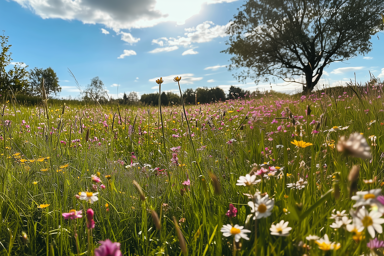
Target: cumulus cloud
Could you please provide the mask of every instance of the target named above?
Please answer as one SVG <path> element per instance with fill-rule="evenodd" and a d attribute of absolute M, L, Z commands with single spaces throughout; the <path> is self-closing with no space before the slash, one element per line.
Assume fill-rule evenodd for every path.
<path fill-rule="evenodd" d="M 211 83 L 215 81 L 214 79 L 211 79 L 206 81 L 209 83 Z"/>
<path fill-rule="evenodd" d="M 194 49 L 189 49 L 187 50 L 182 53 L 183 57 L 185 55 L 193 55 L 198 54 L 198 52 L 193 50 Z"/>
<path fill-rule="evenodd" d="M 135 51 L 131 50 L 124 50 L 124 53 L 119 56 L 118 59 L 122 59 L 128 56 L 135 55 L 137 55 Z"/>
<path fill-rule="evenodd" d="M 211 70 L 215 71 L 221 68 L 226 67 L 226 65 L 218 65 L 214 66 L 207 67 L 203 70 Z"/>
<path fill-rule="evenodd" d="M 363 57 L 363 59 L 368 60 L 374 59 L 372 58 L 374 57 L 365 56 L 367 57 Z"/>
<path fill-rule="evenodd" d="M 349 72 L 351 72 L 363 69 L 365 67 L 345 67 L 341 68 L 338 68 L 332 71 L 331 73 L 334 74 L 341 74 Z"/>
<path fill-rule="evenodd" d="M 102 33 L 105 34 L 109 34 L 109 31 L 105 30 L 106 29 L 101 28 Z"/>
<path fill-rule="evenodd" d="M 61 86 L 62 91 L 69 92 L 75 92 L 79 93 L 80 92 L 78 88 L 75 86 Z"/>
<path fill-rule="evenodd" d="M 115 84 L 115 83 L 110 86 L 112 87 L 120 87 L 120 84 Z"/>
<path fill-rule="evenodd" d="M 172 80 L 177 76 L 182 77 L 181 81 L 183 85 L 184 84 L 192 84 L 197 81 L 199 81 L 203 79 L 203 77 L 194 77 L 194 74 L 190 73 L 185 73 L 187 74 L 179 74 L 171 75 L 164 77 L 162 77 L 163 81 L 164 81 L 163 84 L 174 83 L 176 83 Z M 151 82 L 156 82 L 157 78 L 158 79 L 160 78 L 158 77 L 154 78 L 148 80 Z M 156 88 L 158 88 L 157 86 Z"/>
<path fill-rule="evenodd" d="M 194 27 L 190 28 L 185 28 L 186 33 L 184 33 L 185 37 L 178 36 L 177 38 L 169 37 L 171 38 L 161 37 L 162 38 L 152 40 L 152 42 L 160 45 L 161 46 L 165 45 L 174 46 L 187 46 L 193 43 L 200 43 L 209 42 L 216 38 L 221 37 L 226 37 L 227 35 L 225 32 L 227 28 L 231 23 L 231 22 L 225 25 L 219 26 L 221 25 L 212 26 L 215 24 L 211 21 L 206 21 Z"/>
<path fill-rule="evenodd" d="M 156 48 L 148 53 L 153 53 L 168 52 L 173 51 L 178 49 L 178 47 L 176 46 L 171 46 L 173 47 Z"/>
<path fill-rule="evenodd" d="M 384 78 L 384 67 L 383 69 L 382 67 L 381 72 L 378 76 L 378 78 Z"/>
<path fill-rule="evenodd" d="M 325 71 L 323 71 L 323 75 L 328 76 L 329 76 L 329 73 Z"/>
<path fill-rule="evenodd" d="M 138 43 L 136 42 L 140 41 L 140 38 L 136 38 L 134 37 L 129 33 L 123 32 L 121 32 L 116 34 L 122 35 L 121 36 L 121 40 L 122 40 L 132 45 L 134 43 Z"/>
<path fill-rule="evenodd" d="M 166 22 L 175 22 L 178 24 L 184 24 L 186 20 L 197 14 L 201 11 L 201 7 L 205 4 L 213 4 L 233 2 L 235 0 L 185 0 L 181 1 L 159 0 L 111 0 L 107 1 L 99 0 L 12 0 L 18 3 L 23 7 L 31 10 L 43 19 L 56 18 L 66 20 L 78 20 L 86 24 L 101 24 L 117 32 L 124 29 L 152 27 L 158 24 Z"/>

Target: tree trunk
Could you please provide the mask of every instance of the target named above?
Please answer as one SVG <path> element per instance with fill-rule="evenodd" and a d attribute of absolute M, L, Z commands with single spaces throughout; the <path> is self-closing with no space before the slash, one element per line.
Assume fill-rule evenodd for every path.
<path fill-rule="evenodd" d="M 305 95 L 310 94 L 313 89 L 315 85 L 316 84 L 312 82 L 312 76 L 313 72 L 310 66 L 306 66 L 306 70 L 305 75 L 306 85 L 304 86 L 303 84 L 303 90 L 302 94 Z"/>

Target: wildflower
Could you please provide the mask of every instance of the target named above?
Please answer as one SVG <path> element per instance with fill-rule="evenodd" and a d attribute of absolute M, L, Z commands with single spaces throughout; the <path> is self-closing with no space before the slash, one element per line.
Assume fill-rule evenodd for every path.
<path fill-rule="evenodd" d="M 85 200 L 90 202 L 92 204 L 98 200 L 98 196 L 97 198 L 98 192 L 95 193 L 91 192 L 80 192 L 79 195 L 80 195 L 79 199 L 81 200 Z"/>
<path fill-rule="evenodd" d="M 329 241 L 328 235 L 326 233 L 324 236 L 324 239 L 320 239 L 314 242 L 317 244 L 318 244 L 320 250 L 326 251 L 333 250 L 338 250 L 340 248 L 340 244 L 338 242 L 337 244 L 333 242 Z"/>
<path fill-rule="evenodd" d="M 185 186 L 190 186 L 190 180 L 188 179 L 181 184 Z"/>
<path fill-rule="evenodd" d="M 290 143 L 293 144 L 300 148 L 305 148 L 314 144 L 311 143 L 302 141 L 300 141 L 295 140 Z"/>
<path fill-rule="evenodd" d="M 235 208 L 233 204 L 230 204 L 229 206 L 229 210 L 227 211 L 226 216 L 228 216 L 230 218 L 236 217 L 237 213 L 237 208 Z"/>
<path fill-rule="evenodd" d="M 163 82 L 162 77 L 159 78 L 161 79 L 157 79 L 156 82 L 157 84 L 161 85 Z"/>
<path fill-rule="evenodd" d="M 59 166 L 60 169 L 64 169 L 68 167 L 69 165 L 70 164 L 67 164 Z"/>
<path fill-rule="evenodd" d="M 347 211 L 344 210 L 340 212 L 341 211 L 337 211 L 336 214 L 332 214 L 335 212 L 335 209 L 334 209 L 331 214 L 330 220 L 331 219 L 333 219 L 338 220 L 348 215 L 344 213 Z"/>
<path fill-rule="evenodd" d="M 362 232 L 364 229 L 364 227 L 359 225 L 355 222 L 352 224 L 350 224 L 346 226 L 346 229 L 351 233 L 355 233 L 355 236 L 354 234 L 353 239 L 357 242 L 361 241 L 364 237 L 362 234 Z"/>
<path fill-rule="evenodd" d="M 316 240 L 320 239 L 319 238 L 319 237 L 315 235 L 310 235 L 305 238 L 309 241 Z"/>
<path fill-rule="evenodd" d="M 343 227 L 341 226 L 345 226 L 349 225 L 352 220 L 351 220 L 347 218 L 349 217 L 345 216 L 340 219 L 334 220 L 336 221 L 329 226 L 332 228 L 337 229 Z"/>
<path fill-rule="evenodd" d="M 105 189 L 107 187 L 103 184 L 102 184 L 99 186 L 103 189 Z"/>
<path fill-rule="evenodd" d="M 40 171 L 44 172 L 48 171 L 48 167 L 47 169 L 41 169 Z"/>
<path fill-rule="evenodd" d="M 367 243 L 367 247 L 371 249 L 371 250 L 376 249 L 383 248 L 384 246 L 384 241 L 379 240 L 376 238 L 373 240 L 369 240 L 371 241 Z"/>
<path fill-rule="evenodd" d="M 107 178 L 109 181 L 111 179 L 111 175 L 106 175 L 105 178 Z"/>
<path fill-rule="evenodd" d="M 101 244 L 95 251 L 95 256 L 123 256 L 123 255 L 120 250 L 120 243 L 114 243 L 107 239 L 108 240 L 98 242 Z"/>
<path fill-rule="evenodd" d="M 101 181 L 101 179 L 96 175 L 91 175 L 91 180 L 96 183 L 102 182 Z"/>
<path fill-rule="evenodd" d="M 38 181 L 35 181 L 31 183 L 34 185 L 37 185 Z"/>
<path fill-rule="evenodd" d="M 359 207 L 365 205 L 370 205 L 374 203 L 378 203 L 377 196 L 378 198 L 381 194 L 381 189 L 372 189 L 374 190 L 364 191 L 358 191 L 354 197 L 353 195 L 351 199 L 356 201 L 356 203 L 352 206 L 355 207 Z"/>
<path fill-rule="evenodd" d="M 284 222 L 284 220 L 281 220 L 280 222 L 276 224 L 277 225 L 272 224 L 270 229 L 271 233 L 271 235 L 280 236 L 288 236 L 290 231 L 293 228 L 289 227 L 288 226 L 289 222 Z"/>
<path fill-rule="evenodd" d="M 258 219 L 270 216 L 271 214 L 271 212 L 274 206 L 274 200 L 269 199 L 268 194 L 267 194 L 263 197 L 261 197 L 260 193 L 256 193 L 255 197 L 254 198 L 255 201 L 252 201 L 248 202 L 248 204 L 251 208 L 251 212 L 255 214 L 254 218 L 252 219 Z"/>
<path fill-rule="evenodd" d="M 236 185 L 239 186 L 251 186 L 256 184 L 260 182 L 262 180 L 256 180 L 256 176 L 254 175 L 246 174 L 246 176 L 240 176 L 238 180 L 237 181 Z"/>
<path fill-rule="evenodd" d="M 93 218 L 94 216 L 94 211 L 90 208 L 86 211 L 87 219 L 87 228 L 89 229 L 93 229 L 95 227 L 95 223 Z"/>
<path fill-rule="evenodd" d="M 223 236 L 227 237 L 234 236 L 235 241 L 238 242 L 240 241 L 240 237 L 241 238 L 248 240 L 249 240 L 249 238 L 246 234 L 246 233 L 250 233 L 252 231 L 245 229 L 243 229 L 243 226 L 240 226 L 236 224 L 234 227 L 232 225 L 228 224 L 226 225 L 225 225 L 221 228 L 221 232 L 223 232 Z"/>
<path fill-rule="evenodd" d="M 42 204 L 38 206 L 38 208 L 43 209 L 48 207 L 49 206 L 51 205 L 49 204 Z"/>
<path fill-rule="evenodd" d="M 367 229 L 372 238 L 376 237 L 375 236 L 375 231 L 381 234 L 382 232 L 382 228 L 381 224 L 383 224 L 384 223 L 384 219 L 381 219 L 382 214 L 376 211 L 371 211 L 369 214 L 368 212 L 365 208 L 361 208 L 357 213 L 357 221 L 358 225 L 363 226 Z"/>
<path fill-rule="evenodd" d="M 70 219 L 74 220 L 72 219 L 82 218 L 82 211 L 80 210 L 81 211 L 77 211 L 73 209 L 71 210 L 67 213 L 62 213 L 62 216 L 66 219 Z"/>
<path fill-rule="evenodd" d="M 365 138 L 361 134 L 357 133 L 354 133 L 350 135 L 350 136 L 347 141 L 343 135 L 339 140 L 337 144 L 337 150 L 340 152 L 345 152 L 345 153 L 354 157 L 358 157 L 364 159 L 369 159 L 372 157 L 370 147 L 367 142 Z"/>
<path fill-rule="evenodd" d="M 174 78 L 174 82 L 179 82 L 181 79 L 182 78 L 177 76 Z"/>

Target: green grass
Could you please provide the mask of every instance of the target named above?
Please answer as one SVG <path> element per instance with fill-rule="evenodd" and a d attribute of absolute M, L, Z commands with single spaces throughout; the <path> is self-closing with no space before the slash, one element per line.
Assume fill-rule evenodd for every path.
<path fill-rule="evenodd" d="M 0 255 L 77 255 L 75 229 L 78 237 L 80 255 L 92 255 L 91 251 L 98 247 L 98 241 L 107 239 L 120 243 L 123 255 L 182 255 L 173 215 L 179 224 L 189 255 L 256 255 L 293 255 L 368 255 L 369 250 L 365 244 L 371 239 L 367 232 L 362 242 L 354 242 L 353 235 L 343 228 L 335 230 L 330 227 L 332 209 L 349 211 L 354 203 L 349 197 L 348 173 L 353 165 L 360 165 L 358 191 L 379 188 L 383 179 L 383 102 L 378 89 L 367 94 L 345 89 L 348 94 L 320 94 L 303 100 L 279 94 L 266 94 L 256 99 L 236 100 L 207 105 L 185 106 L 192 134 L 193 148 L 187 132 L 188 128 L 181 106 L 163 107 L 164 141 L 157 108 L 138 107 L 120 108 L 121 123 L 117 108 L 83 107 L 68 105 L 62 115 L 62 106 L 48 103 L 49 121 L 44 114 L 44 108 L 6 104 L 1 122 L 0 163 Z M 336 150 L 335 146 L 341 135 L 348 135 L 354 132 L 363 133 L 369 144 L 368 136 L 375 135 L 377 146 L 371 146 L 372 161 L 346 156 Z M 271 216 L 257 220 L 257 239 L 255 232 L 255 221 L 245 222 L 251 211 L 245 193 L 255 193 L 256 189 L 274 199 L 275 204 Z M 264 178 L 258 185 L 249 188 L 235 185 L 237 180 L 251 171 L 253 164 L 281 167 L 282 177 Z M 237 224 L 251 230 L 248 240 L 242 239 L 233 251 L 233 238 L 223 236 L 220 230 L 226 224 Z M 106 188 L 102 190 L 98 184 L 99 200 L 93 204 L 76 199 L 77 193 L 92 190 L 91 175 L 98 174 Z M 341 244 L 340 250 L 325 252 L 320 250 L 315 243 L 305 240 L 309 234 L 321 237 L 328 233 L 330 240 Z M 270 224 L 288 220 L 292 229 L 287 237 L 271 236 Z M 276 119 L 278 123 L 270 123 L 288 106 L 301 124 L 294 127 L 289 119 Z M 88 208 L 94 209 L 95 226 L 90 237 L 87 229 L 85 213 Z M 61 214 L 72 209 L 83 210 L 84 217 L 76 220 L 64 220 Z M 311 134 L 314 128 L 309 123 L 320 118 L 324 112 L 328 120 L 317 134 Z M 287 188 L 287 184 L 296 182 L 301 177 L 309 183 L 301 190 Z M 236 217 L 230 219 L 225 215 L 231 203 L 238 209 Z M 297 148 L 291 143 L 294 139 L 312 143 L 308 148 Z M 181 146 L 178 156 L 178 165 L 173 164 L 171 147 Z M 134 179 L 140 184 L 146 197 L 143 202 L 133 183 Z M 150 209 L 157 212 L 162 229 L 157 230 Z M 334 126 L 349 127 L 335 132 L 323 132 Z M 136 157 L 134 167 L 126 168 L 131 162 L 131 151 Z M 209 172 L 217 177 L 219 184 L 212 184 Z M 312 108 L 312 116 L 307 117 L 305 111 L 308 104 Z M 188 179 L 192 182 L 189 188 L 181 184 Z M 375 179 L 374 184 L 365 184 L 363 180 Z M 206 118 L 211 118 L 215 130 L 211 128 Z M 340 195 L 336 200 L 334 191 L 338 187 Z M 37 208 L 42 204 L 50 204 L 46 209 Z M 283 131 L 276 133 L 279 125 L 284 125 Z M 133 134 L 129 134 L 130 125 L 134 126 Z M 222 193 L 214 193 L 218 185 Z M 22 238 L 22 232 L 26 233 L 28 240 Z M 89 142 L 85 136 L 89 128 Z M 155 171 L 155 166 L 165 171 Z M 237 140 L 230 144 L 226 143 L 232 139 Z M 109 181 L 105 175 L 112 175 Z M 373 119 L 377 122 L 368 125 Z M 377 238 L 384 239 L 380 233 Z M 6 120 L 12 121 L 8 126 Z"/>

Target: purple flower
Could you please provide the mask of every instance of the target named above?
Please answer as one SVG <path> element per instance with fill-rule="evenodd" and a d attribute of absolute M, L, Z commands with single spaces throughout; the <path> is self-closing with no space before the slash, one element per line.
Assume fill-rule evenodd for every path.
<path fill-rule="evenodd" d="M 181 184 L 185 186 L 190 186 L 190 180 L 188 179 Z"/>
<path fill-rule="evenodd" d="M 376 238 L 373 240 L 369 240 L 371 241 L 367 243 L 367 247 L 371 249 L 375 249 L 382 248 L 384 247 L 384 241 L 379 240 Z"/>
<path fill-rule="evenodd" d="M 237 213 L 237 208 L 235 208 L 233 204 L 230 204 L 229 206 L 229 210 L 227 211 L 226 216 L 228 216 L 230 218 L 236 217 Z"/>
<path fill-rule="evenodd" d="M 123 256 L 120 250 L 120 243 L 114 243 L 107 239 L 107 240 L 98 242 L 101 244 L 95 251 L 95 256 Z"/>
<path fill-rule="evenodd" d="M 95 227 L 95 223 L 93 219 L 94 215 L 94 212 L 90 207 L 86 212 L 88 222 L 87 223 L 87 228 L 89 229 L 93 229 Z"/>
<path fill-rule="evenodd" d="M 72 219 L 82 218 L 82 211 L 70 210 L 70 212 L 68 213 L 62 213 L 62 216 L 66 219 L 70 219 L 74 220 Z"/>
<path fill-rule="evenodd" d="M 384 196 L 381 195 L 377 197 L 377 199 L 383 206 L 384 204 Z"/>

